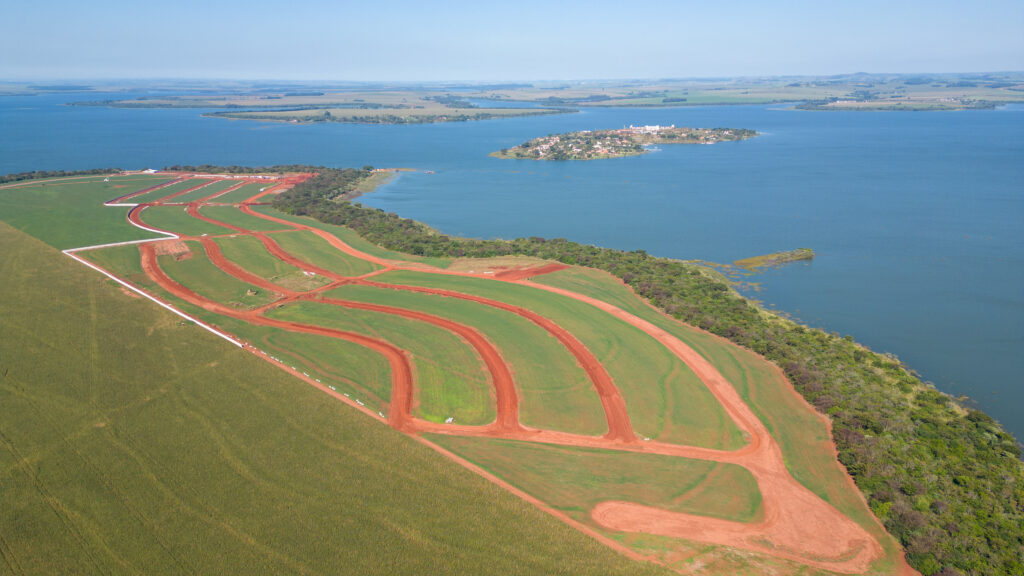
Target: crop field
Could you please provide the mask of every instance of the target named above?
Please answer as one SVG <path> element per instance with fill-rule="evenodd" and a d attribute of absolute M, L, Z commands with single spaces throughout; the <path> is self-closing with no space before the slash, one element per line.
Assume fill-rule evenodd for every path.
<path fill-rule="evenodd" d="M 602 435 L 608 430 L 600 401 L 586 374 L 570 353 L 540 327 L 514 314 L 477 303 L 441 296 L 360 285 L 345 285 L 324 294 L 334 298 L 393 306 L 432 313 L 475 328 L 480 331 L 500 349 L 515 377 L 517 388 L 521 395 L 519 411 L 520 421 L 527 426 L 590 435 Z"/>
<path fill-rule="evenodd" d="M 301 302 L 272 310 L 268 317 L 362 333 L 381 338 L 393 343 L 410 354 L 418 385 L 416 392 L 418 402 L 414 407 L 413 414 L 432 422 L 442 422 L 449 417 L 461 424 L 482 425 L 494 420 L 495 412 L 489 384 L 481 369 L 481 362 L 474 354 L 473 349 L 454 335 L 430 324 L 379 312 L 345 308 L 314 302 Z"/>
<path fill-rule="evenodd" d="M 150 227 L 184 236 L 195 236 L 229 234 L 234 231 L 195 218 L 189 215 L 185 206 L 148 206 L 141 210 L 139 217 L 144 224 Z"/>
<path fill-rule="evenodd" d="M 547 445 L 513 440 L 432 435 L 431 440 L 452 451 L 475 462 L 527 492 L 537 495 L 557 509 L 565 511 L 582 522 L 590 522 L 589 513 L 600 502 L 610 499 L 628 501 L 669 510 L 742 522 L 756 521 L 764 514 L 755 478 L 741 466 L 697 460 L 587 448 Z"/>
<path fill-rule="evenodd" d="M 357 250 L 375 257 L 398 261 L 417 262 L 440 268 L 445 268 L 451 264 L 451 260 L 442 258 L 434 258 L 405 254 L 388 250 L 366 240 L 349 228 L 323 223 L 309 217 L 292 215 L 281 212 L 269 206 L 253 206 L 252 210 L 258 213 L 289 221 L 301 225 L 325 231 L 337 237 Z"/>
<path fill-rule="evenodd" d="M 172 181 L 167 185 L 153 190 L 144 194 L 134 196 L 127 200 L 132 203 L 145 203 L 162 201 L 173 202 L 178 202 L 181 196 L 168 197 L 174 195 L 178 195 L 187 190 L 199 187 L 205 187 L 213 182 L 208 179 L 190 178 L 192 179 L 182 179 L 178 181 Z"/>
<path fill-rule="evenodd" d="M 206 255 L 201 244 L 193 241 L 185 242 L 189 256 L 183 257 L 169 254 L 159 256 L 159 265 L 172 279 L 205 297 L 216 302 L 239 308 L 252 308 L 264 305 L 273 301 L 279 296 L 246 283 L 217 268 Z"/>
<path fill-rule="evenodd" d="M 99 267 L 127 286 L 56 258 L 92 287 L 92 299 L 68 305 L 72 314 L 92 313 L 85 341 L 74 348 L 96 360 L 105 327 L 122 321 L 151 331 L 147 338 L 118 333 L 105 347 L 128 337 L 158 381 L 148 388 L 134 381 L 108 398 L 121 408 L 96 412 L 95 384 L 81 389 L 93 414 L 70 422 L 75 441 L 116 442 L 112 460 L 92 463 L 91 475 L 120 470 L 131 480 L 116 497 L 143 528 L 116 546 L 142 550 L 147 538 L 175 544 L 191 531 L 227 550 L 217 567 L 242 572 L 231 553 L 245 543 L 256 556 L 251 568 L 317 573 L 322 562 L 371 541 L 384 545 L 352 565 L 367 573 L 435 572 L 420 562 L 431 553 L 473 574 L 480 543 L 463 544 L 463 529 L 437 529 L 437 522 L 453 522 L 445 500 L 454 488 L 432 499 L 433 483 L 450 469 L 518 506 L 488 504 L 468 487 L 466 505 L 508 514 L 513 530 L 518 515 L 547 513 L 540 531 L 577 529 L 575 555 L 557 569 L 541 558 L 522 561 L 529 572 L 603 573 L 599 565 L 655 574 L 655 567 L 626 560 L 651 559 L 683 572 L 811 574 L 840 573 L 885 574 L 899 571 L 899 549 L 876 521 L 836 461 L 826 423 L 796 394 L 777 368 L 756 355 L 656 312 L 616 279 L 592 270 L 522 258 L 479 261 L 417 258 L 382 249 L 349 230 L 243 203 L 263 187 L 279 192 L 298 180 L 207 178 L 207 187 L 161 201 L 147 198 L 145 209 L 101 206 L 114 198 L 131 205 L 151 195 L 182 193 L 196 184 L 185 181 L 132 198 L 129 193 L 169 181 L 164 175 L 118 185 L 95 178 L 0 189 L 0 203 L 17 200 L 2 217 L 62 249 Z M 61 537 L 100 540 L 113 549 L 101 525 L 129 526 L 120 507 L 90 517 L 76 499 L 62 525 L 88 519 Z M 204 443 L 196 458 L 214 471 L 211 486 L 159 461 L 159 450 L 180 450 L 180 443 Z M 305 531 L 285 531 L 325 499 L 323 514 L 337 514 L 337 529 L 310 554 Z M 45 227 L 46 201 L 80 207 L 110 231 L 57 210 L 68 226 L 57 232 Z M 504 543 L 510 558 L 575 541 L 561 536 L 545 548 L 529 538 Z M 31 395 L 0 380 L 0 393 L 24 403 Z M 160 555 L 159 561 L 187 567 L 196 557 Z M 3 540 L 4 559 L 30 554 Z M 123 312 L 97 317 L 100 299 Z M 142 224 L 181 236 L 156 239 Z M 87 560 L 99 571 L 113 560 L 95 555 Z M 6 419 L 0 423 L 3 445 L 13 445 Z M 94 238 L 130 244 L 88 248 Z M 327 456 L 315 466 L 299 462 L 321 451 Z M 8 464 L 5 474 L 29 474 L 22 464 Z M 370 480 L 384 473 L 403 489 Z M 386 512 L 386 522 L 369 521 L 369 511 Z M 185 316 L 174 316 L 144 298 L 154 299 Z M 408 455 L 410 450 L 433 457 L 429 465 Z M 170 510 L 186 511 L 177 523 L 167 521 Z M 28 238 L 1 224 L 0 235 Z M 156 432 L 175 423 L 172 439 Z M 116 361 L 131 364 L 133 357 L 118 352 Z M 366 536 L 348 532 L 367 522 Z M 81 376 L 101 380 L 104 368 Z M 378 462 L 380 448 L 390 451 L 386 462 Z M 413 459 L 399 471 L 389 463 Z M 16 268 L 11 278 L 29 278 Z"/>
<path fill-rule="evenodd" d="M 278 244 L 286 251 L 304 262 L 311 263 L 342 276 L 358 276 L 370 273 L 380 269 L 380 267 L 370 262 L 356 258 L 336 250 L 321 238 L 308 231 L 293 231 L 271 235 L 272 240 Z"/>
<path fill-rule="evenodd" d="M 447 289 L 483 296 L 534 310 L 562 325 L 571 332 L 602 361 L 623 395 L 633 426 L 638 434 L 661 441 L 721 449 L 735 449 L 744 445 L 742 435 L 707 389 L 683 362 L 655 343 L 647 334 L 585 304 L 559 295 L 542 292 L 524 286 L 481 279 L 436 275 L 406 271 L 384 273 L 374 279 L 381 283 L 420 286 Z"/>
<path fill-rule="evenodd" d="M 233 203 L 235 204 L 245 202 L 262 191 L 272 185 L 263 182 L 247 183 L 236 189 L 219 196 L 213 199 L 214 202 L 223 203 Z"/>
<path fill-rule="evenodd" d="M 224 191 L 232 187 L 237 185 L 237 182 L 230 180 L 208 181 L 208 184 L 199 188 L 175 197 L 169 201 L 184 203 L 196 202 L 203 199 Z"/>
<path fill-rule="evenodd" d="M 200 209 L 199 213 L 210 218 L 224 223 L 251 231 L 265 231 L 282 230 L 282 225 L 272 222 L 244 213 L 234 206 L 205 206 Z M 220 201 L 219 198 L 214 201 Z"/>
<path fill-rule="evenodd" d="M 255 237 L 246 234 L 214 238 L 227 259 L 272 283 L 287 289 L 298 291 L 308 291 L 327 285 L 331 281 L 323 276 L 303 271 L 299 268 L 291 265 L 273 256 L 266 249 Z"/>
<path fill-rule="evenodd" d="M 4 206 L 0 217 L 10 225 L 40 239 L 54 247 L 61 249 L 121 241 L 154 238 L 154 234 L 131 226 L 126 219 L 128 208 L 103 206 L 104 202 L 120 195 L 168 181 L 167 177 L 135 175 L 121 177 L 113 175 L 107 183 L 103 177 L 83 177 L 51 180 L 38 183 L 21 183 L 0 187 L 0 205 Z M 82 226 L 82 220 L 88 221 L 90 225 Z"/>
<path fill-rule="evenodd" d="M 106 573 L 337 574 L 339 565 L 354 573 L 390 575 L 547 573 L 656 575 L 669 573 L 659 566 L 631 561 L 421 445 L 310 388 L 296 385 L 272 366 L 140 298 L 128 298 L 110 282 L 38 240 L 0 222 L 0 354 L 4 376 L 0 380 L 0 526 L 4 573 L 45 574 Z"/>

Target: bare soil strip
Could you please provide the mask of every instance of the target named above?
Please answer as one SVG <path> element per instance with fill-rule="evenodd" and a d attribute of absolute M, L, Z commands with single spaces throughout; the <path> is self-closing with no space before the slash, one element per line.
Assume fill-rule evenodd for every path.
<path fill-rule="evenodd" d="M 260 325 L 348 340 L 387 357 L 392 373 L 392 395 L 387 421 L 391 426 L 416 436 L 419 440 L 581 530 L 632 557 L 640 557 L 637 553 L 573 520 L 501 480 L 417 435 L 418 431 L 473 436 L 485 435 L 544 443 L 650 453 L 740 464 L 754 475 L 762 495 L 764 518 L 757 523 L 742 523 L 673 512 L 628 502 L 606 501 L 591 510 L 591 520 L 608 530 L 651 534 L 735 547 L 789 559 L 814 567 L 844 573 L 863 573 L 884 553 L 879 543 L 865 530 L 797 482 L 787 471 L 778 445 L 761 422 L 717 369 L 679 339 L 654 325 L 608 303 L 563 289 L 531 283 L 528 278 L 566 268 L 558 262 L 532 268 L 504 270 L 489 277 L 495 280 L 528 286 L 583 301 L 649 334 L 689 366 L 705 384 L 748 438 L 748 444 L 739 450 L 725 451 L 638 440 L 632 429 L 622 397 L 601 363 L 570 333 L 541 314 L 511 304 L 449 290 L 378 283 L 368 279 L 372 275 L 395 269 L 480 278 L 477 274 L 442 270 L 416 263 L 395 261 L 363 253 L 326 231 L 256 212 L 247 206 L 261 197 L 287 189 L 310 175 L 296 175 L 239 204 L 240 211 L 293 229 L 310 231 L 348 255 L 383 266 L 384 270 L 355 278 L 345 278 L 288 255 L 268 234 L 248 231 L 199 214 L 199 205 L 227 191 L 188 204 L 187 213 L 201 220 L 257 237 L 272 255 L 292 265 L 336 280 L 332 284 L 309 293 L 299 293 L 274 285 L 227 260 L 211 237 L 184 239 L 199 240 L 213 263 L 220 269 L 244 281 L 284 295 L 282 299 L 259 310 L 242 311 L 208 300 L 166 276 L 157 262 L 157 252 L 173 249 L 150 243 L 140 245 L 143 271 L 167 291 L 208 311 Z M 518 420 L 518 395 L 510 372 L 496 347 L 474 328 L 429 314 L 389 306 L 324 298 L 318 293 L 343 283 L 352 283 L 394 290 L 407 290 L 469 300 L 515 313 L 542 327 L 560 341 L 586 370 L 601 398 L 610 430 L 602 438 L 522 427 Z M 430 423 L 411 417 L 414 377 L 408 354 L 388 342 L 351 332 L 268 318 L 261 314 L 271 306 L 295 300 L 309 300 L 337 306 L 383 312 L 434 324 L 461 336 L 481 355 L 494 385 L 498 417 L 489 427 Z M 138 217 L 145 204 L 129 211 L 130 222 L 148 229 Z M 898 568 L 901 573 L 909 573 L 904 562 Z M 178 196 L 201 187 L 197 186 L 174 195 Z"/>

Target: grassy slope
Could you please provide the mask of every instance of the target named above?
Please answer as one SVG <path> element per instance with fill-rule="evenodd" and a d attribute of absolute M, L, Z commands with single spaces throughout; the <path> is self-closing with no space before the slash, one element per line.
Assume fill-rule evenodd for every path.
<path fill-rule="evenodd" d="M 276 185 L 272 182 L 255 182 L 243 186 L 238 189 L 217 197 L 212 201 L 224 203 L 240 203 L 245 201 L 259 193 L 260 189 Z"/>
<path fill-rule="evenodd" d="M 200 210 L 200 214 L 219 221 L 252 231 L 268 231 L 288 229 L 288 226 L 266 220 L 243 213 L 238 208 L 231 206 L 203 206 Z"/>
<path fill-rule="evenodd" d="M 497 346 L 504 359 L 508 362 L 520 394 L 520 421 L 527 426 L 593 435 L 607 433 L 607 425 L 600 400 L 590 381 L 571 353 L 546 332 L 531 322 L 514 314 L 476 303 L 446 297 L 361 286 L 349 285 L 330 291 L 327 295 L 336 298 L 384 304 L 431 313 L 476 328 Z"/>
<path fill-rule="evenodd" d="M 677 358 L 641 331 L 586 304 L 561 296 L 522 286 L 482 279 L 432 275 L 403 271 L 384 273 L 374 279 L 383 282 L 437 287 L 476 294 L 526 307 L 552 319 L 579 339 L 604 365 L 625 400 L 633 426 L 639 435 L 682 444 L 727 449 L 740 448 L 743 444 L 741 433 L 701 381 Z"/>
<path fill-rule="evenodd" d="M 300 302 L 268 311 L 269 317 L 356 332 L 383 339 L 410 353 L 416 374 L 416 402 L 413 408 L 413 414 L 434 422 L 442 422 L 449 417 L 454 417 L 457 423 L 476 425 L 493 421 L 496 414 L 491 386 L 482 361 L 468 344 L 457 336 L 433 325 L 388 314 L 363 310 L 345 309 L 318 303 Z"/>
<path fill-rule="evenodd" d="M 251 236 L 218 237 L 215 242 L 219 245 L 225 257 L 248 271 L 286 288 L 305 291 L 327 284 L 329 280 L 321 276 L 308 276 L 299 269 L 286 263 L 270 254 L 258 239 Z"/>
<path fill-rule="evenodd" d="M 336 249 L 325 240 L 306 230 L 273 234 L 272 239 L 276 242 L 288 253 L 303 261 L 344 276 L 358 276 L 372 272 L 380 268 L 374 264 L 348 255 Z"/>
<path fill-rule="evenodd" d="M 206 180 L 209 184 L 201 188 L 174 198 L 169 201 L 175 202 L 194 202 L 228 188 L 238 183 L 232 180 L 224 180 L 218 181 Z"/>
<path fill-rule="evenodd" d="M 762 518 L 761 495 L 754 478 L 747 470 L 737 465 L 656 455 L 549 445 L 500 439 L 429 435 L 430 440 L 478 464 L 485 469 L 580 521 L 599 528 L 590 519 L 590 511 L 602 501 L 624 500 L 673 511 L 745 522 Z"/>
<path fill-rule="evenodd" d="M 269 206 L 253 206 L 254 211 L 330 232 L 351 246 L 363 252 L 374 256 L 401 261 L 420 262 L 441 268 L 445 268 L 451 263 L 451 259 L 441 258 L 421 257 L 388 250 L 366 240 L 349 228 L 322 223 L 312 218 L 283 213 Z"/>
<path fill-rule="evenodd" d="M 332 338 L 284 331 L 269 327 L 255 325 L 210 313 L 189 304 L 164 291 L 142 272 L 137 245 L 128 245 L 89 251 L 80 255 L 194 316 L 228 332 L 278 360 L 282 366 L 298 372 L 304 372 L 341 392 L 361 399 L 376 412 L 386 410 L 391 390 L 391 379 L 386 359 L 358 345 Z"/>
<path fill-rule="evenodd" d="M 193 241 L 186 242 L 191 251 L 191 256 L 185 259 L 177 260 L 169 255 L 158 256 L 160 266 L 172 279 L 199 294 L 214 301 L 242 309 L 259 307 L 276 299 L 278 295 L 250 285 L 218 269 L 207 257 L 200 243 Z"/>
<path fill-rule="evenodd" d="M 133 203 L 142 203 L 158 201 L 167 196 L 210 181 L 206 179 L 187 179 L 182 181 L 142 195 L 129 199 L 128 202 Z M 168 201 L 177 201 L 175 198 Z M 162 179 L 166 180 L 166 176 Z"/>
<path fill-rule="evenodd" d="M 730 344 L 717 337 L 667 317 L 650 307 L 618 279 L 602 271 L 590 269 L 574 268 L 534 278 L 535 282 L 569 289 L 604 300 L 647 320 L 668 331 L 692 347 L 720 370 L 769 430 L 780 445 L 787 467 L 793 476 L 805 486 L 871 532 L 882 543 L 890 557 L 899 552 L 890 536 L 879 525 L 857 492 L 852 489 L 847 476 L 832 454 L 830 435 L 822 421 L 804 401 L 790 391 L 790 386 L 771 363 L 754 353 Z"/>
<path fill-rule="evenodd" d="M 136 228 L 127 222 L 128 208 L 102 206 L 103 202 L 135 190 L 166 181 L 166 177 L 148 176 L 113 177 L 105 184 L 103 175 L 65 182 L 53 182 L 41 181 L 35 185 L 0 189 L 0 218 L 12 226 L 36 237 L 56 248 L 63 249 L 129 240 L 153 238 L 158 236 Z M 87 221 L 90 225 L 82 226 L 81 221 Z"/>
<path fill-rule="evenodd" d="M 230 234 L 235 231 L 223 227 L 214 225 L 204 221 L 194 218 L 187 213 L 185 206 L 151 206 L 143 209 L 139 215 L 142 222 L 151 227 L 181 235 L 188 235 L 193 236 Z"/>
<path fill-rule="evenodd" d="M 330 399 L 255 358 L 145 301 L 126 297 L 108 281 L 31 238 L 0 223 L 0 311 L 0 528 L 3 571 L 18 573 L 280 573 L 335 574 L 339 571 L 370 574 L 508 574 L 512 573 L 665 574 L 663 569 L 631 562 L 407 438 Z"/>

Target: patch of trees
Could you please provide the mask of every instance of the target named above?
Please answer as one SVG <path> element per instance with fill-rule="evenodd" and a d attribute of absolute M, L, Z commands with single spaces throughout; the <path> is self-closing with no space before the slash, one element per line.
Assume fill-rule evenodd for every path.
<path fill-rule="evenodd" d="M 123 171 L 119 168 L 106 168 L 102 169 L 97 169 L 70 171 L 63 170 L 45 171 L 35 171 L 9 174 L 0 176 L 0 184 L 35 179 L 51 178 L 86 175 L 95 175 L 117 173 Z"/>
<path fill-rule="evenodd" d="M 641 250 L 630 252 L 585 245 L 563 239 L 523 238 L 508 241 L 452 238 L 421 223 L 347 201 L 335 200 L 350 194 L 369 171 L 317 169 L 321 174 L 276 197 L 273 205 L 282 211 L 352 228 L 368 240 L 392 250 L 434 257 L 482 257 L 525 255 L 607 270 L 671 316 L 726 338 L 765 357 L 781 366 L 798 391 L 819 411 L 830 416 L 839 457 L 865 495 L 872 510 L 907 551 L 908 562 L 924 575 L 969 575 L 1024 574 L 1024 472 L 1020 446 L 997 422 L 980 411 L 969 409 L 925 383 L 892 356 L 876 353 L 846 337 L 809 328 L 767 312 L 738 295 L 720 275 L 702 266 L 649 255 Z"/>

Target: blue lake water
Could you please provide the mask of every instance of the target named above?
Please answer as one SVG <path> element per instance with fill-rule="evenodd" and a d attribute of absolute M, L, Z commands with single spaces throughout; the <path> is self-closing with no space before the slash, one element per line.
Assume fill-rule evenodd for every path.
<path fill-rule="evenodd" d="M 0 97 L 0 173 L 42 169 L 72 169 L 112 166 L 134 168 L 203 163 L 255 165 L 301 163 L 340 166 L 402 166 L 434 171 L 405 174 L 362 202 L 426 222 L 446 233 L 482 237 L 547 236 L 624 249 L 644 249 L 655 255 L 722 262 L 797 247 L 812 247 L 818 255 L 812 263 L 791 265 L 753 277 L 763 288 L 748 295 L 814 326 L 852 336 L 876 350 L 892 352 L 945 392 L 969 395 L 1019 437 L 1024 438 L 1024 180 L 1024 106 L 987 111 L 920 113 L 896 112 L 801 112 L 777 105 L 659 109 L 591 109 L 575 114 L 421 126 L 289 125 L 201 118 L 201 110 L 125 110 L 61 106 L 62 102 L 106 97 L 63 94 L 27 97 Z M 486 153 L 541 135 L 580 129 L 618 128 L 632 123 L 753 128 L 764 134 L 753 140 L 709 146 L 666 146 L 646 156 L 594 162 L 544 163 L 490 159 Z"/>

